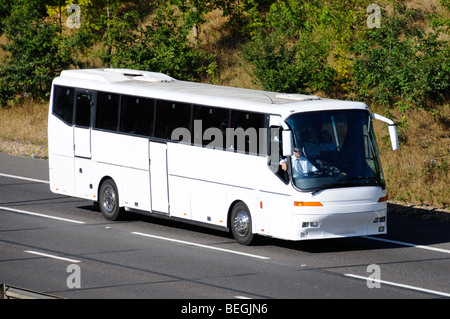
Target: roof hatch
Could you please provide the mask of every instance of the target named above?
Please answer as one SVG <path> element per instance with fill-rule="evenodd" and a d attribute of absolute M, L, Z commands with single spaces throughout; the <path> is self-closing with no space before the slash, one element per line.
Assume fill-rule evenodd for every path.
<path fill-rule="evenodd" d="M 175 79 L 165 74 L 161 73 L 154 72 L 142 71 L 127 69 L 102 69 L 106 72 L 109 72 L 119 74 L 125 76 L 134 80 L 148 82 L 173 82 Z"/>

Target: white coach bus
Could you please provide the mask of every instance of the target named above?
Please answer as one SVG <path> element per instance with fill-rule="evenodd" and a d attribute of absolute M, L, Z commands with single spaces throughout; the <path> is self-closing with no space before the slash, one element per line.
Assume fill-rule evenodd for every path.
<path fill-rule="evenodd" d="M 286 94 L 181 81 L 159 73 L 120 69 L 66 70 L 54 80 L 51 93 L 48 128 L 50 187 L 52 192 L 91 200 L 98 203 L 105 218 L 115 220 L 123 216 L 124 212 L 135 212 L 179 220 L 231 231 L 238 243 L 248 245 L 258 235 L 290 240 L 299 240 L 382 234 L 386 233 L 387 194 L 372 126 L 372 119 L 387 121 L 393 149 L 398 149 L 396 125 L 390 120 L 377 114 L 371 114 L 364 103 L 335 100 L 297 94 Z"/>

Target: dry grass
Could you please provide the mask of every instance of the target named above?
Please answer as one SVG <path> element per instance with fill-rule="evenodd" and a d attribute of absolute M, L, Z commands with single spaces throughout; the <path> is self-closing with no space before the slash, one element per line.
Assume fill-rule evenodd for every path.
<path fill-rule="evenodd" d="M 25 101 L 22 105 L 0 108 L 0 152 L 16 155 L 24 156 L 31 156 L 45 159 L 48 155 L 47 144 L 47 127 L 48 103 L 36 103 L 32 101 Z"/>
<path fill-rule="evenodd" d="M 217 67 L 214 74 L 208 80 L 213 83 L 227 86 L 256 89 L 262 89 L 254 83 L 254 79 L 250 71 L 251 67 L 248 63 L 244 61 L 242 50 L 242 44 L 238 33 L 227 27 L 228 18 L 223 16 L 222 11 L 217 9 L 208 14 L 206 18 L 206 23 L 201 28 L 199 34 L 199 40 L 202 49 L 209 53 L 213 53 L 216 57 L 215 59 Z"/>
<path fill-rule="evenodd" d="M 409 111 L 403 116 L 396 114 L 400 139 L 400 149 L 394 152 L 390 148 L 390 144 L 387 129 L 383 124 L 374 123 L 380 149 L 382 165 L 387 182 L 388 193 L 392 201 L 407 204 L 412 204 L 445 208 L 450 208 L 450 190 L 449 186 L 450 180 L 450 106 L 446 105 L 440 108 L 433 114 L 422 109 Z"/>

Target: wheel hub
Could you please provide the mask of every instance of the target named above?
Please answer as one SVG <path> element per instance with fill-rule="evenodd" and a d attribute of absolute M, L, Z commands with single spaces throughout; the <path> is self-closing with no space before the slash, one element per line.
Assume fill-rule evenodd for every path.
<path fill-rule="evenodd" d="M 113 191 L 109 188 L 108 187 L 105 191 L 104 196 L 103 205 L 106 210 L 110 212 L 113 211 L 113 210 L 115 206 L 115 195 Z"/>
<path fill-rule="evenodd" d="M 247 214 L 243 212 L 238 212 L 240 213 L 237 213 L 235 218 L 234 221 L 234 227 L 238 234 L 242 236 L 244 236 L 248 233 L 249 229 L 249 219 Z"/>

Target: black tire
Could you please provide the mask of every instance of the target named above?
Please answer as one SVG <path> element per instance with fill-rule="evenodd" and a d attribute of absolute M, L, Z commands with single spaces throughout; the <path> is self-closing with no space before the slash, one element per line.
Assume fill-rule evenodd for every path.
<path fill-rule="evenodd" d="M 247 207 L 244 203 L 240 202 L 235 205 L 232 210 L 231 214 L 230 225 L 233 236 L 238 243 L 242 245 L 250 245 L 253 241 L 255 236 L 252 232 L 252 222 L 250 213 Z"/>
<path fill-rule="evenodd" d="M 105 218 L 111 221 L 120 220 L 123 216 L 123 209 L 119 205 L 119 196 L 116 185 L 113 180 L 109 179 L 103 182 L 100 188 L 99 197 L 99 204 L 100 210 Z"/>

